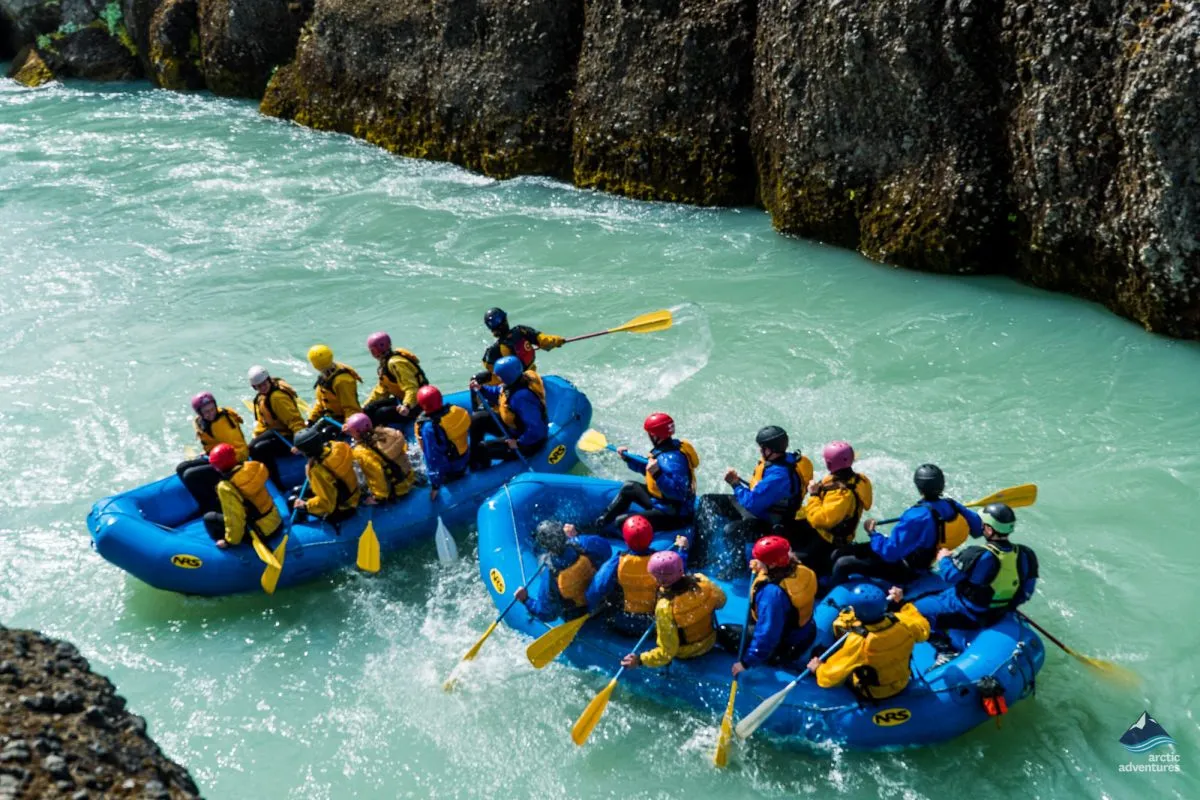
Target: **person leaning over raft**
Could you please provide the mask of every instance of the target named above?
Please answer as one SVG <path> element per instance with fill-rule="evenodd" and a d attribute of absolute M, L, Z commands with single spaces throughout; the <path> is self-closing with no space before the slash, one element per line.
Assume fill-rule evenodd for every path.
<path fill-rule="evenodd" d="M 252 531 L 265 540 L 278 531 L 282 523 L 281 517 L 267 488 L 268 472 L 265 466 L 259 462 L 249 461 L 239 465 L 234 449 L 230 445 L 222 443 L 214 447 L 210 455 L 212 465 L 222 477 L 216 486 L 221 512 L 207 512 L 203 518 L 204 527 L 220 549 L 240 544 L 245 536 Z"/>
<path fill-rule="evenodd" d="M 355 441 L 352 451 L 354 459 L 363 473 L 371 496 L 369 502 L 386 502 L 406 495 L 415 482 L 416 476 L 409 459 L 406 437 L 398 430 L 384 426 L 374 427 L 365 412 L 351 415 L 342 429 Z"/>
<path fill-rule="evenodd" d="M 850 444 L 843 441 L 829 443 L 823 450 L 823 457 L 829 473 L 820 481 L 810 481 L 808 488 L 808 497 L 804 507 L 804 514 L 809 532 L 802 544 L 794 548 L 806 565 L 810 566 L 818 575 L 829 575 L 832 568 L 832 556 L 835 551 L 853 543 L 862 514 L 873 506 L 873 487 L 868 477 L 852 470 L 855 454 Z"/>
<path fill-rule="evenodd" d="M 732 665 L 732 674 L 735 678 L 744 670 L 765 664 L 777 665 L 794 661 L 802 656 L 815 639 L 816 629 L 812 616 L 818 581 L 814 572 L 794 557 L 786 538 L 768 535 L 754 544 L 751 570 L 757 574 L 750 593 L 752 634 L 742 660 Z"/>
<path fill-rule="evenodd" d="M 319 344 L 311 347 L 307 354 L 309 362 L 318 373 L 318 378 L 314 384 L 315 398 L 307 423 L 311 427 L 323 417 L 327 416 L 342 424 L 348 416 L 362 411 L 357 394 L 357 384 L 362 382 L 361 376 L 351 367 L 334 361 L 334 355 L 331 349 L 325 345 Z"/>
<path fill-rule="evenodd" d="M 328 435 L 323 426 L 314 426 L 303 431 L 295 437 L 296 448 L 308 458 L 306 473 L 309 483 L 310 498 L 295 498 L 292 503 L 293 507 L 335 525 L 353 516 L 360 501 L 361 493 L 350 446 L 342 441 L 326 442 Z"/>
<path fill-rule="evenodd" d="M 807 665 L 821 688 L 835 688 L 849 681 L 849 688 L 861 701 L 868 702 L 894 697 L 905 689 L 910 679 L 910 659 L 915 643 L 928 640 L 930 633 L 930 623 L 909 603 L 894 613 L 887 611 L 888 596 L 899 602 L 900 591 L 894 586 L 886 597 L 880 588 L 865 583 L 854 589 L 850 606 L 842 610 L 833 624 L 834 636 L 849 633 L 841 647 L 823 662 L 816 656 Z"/>
<path fill-rule="evenodd" d="M 217 510 L 219 505 L 216 494 L 216 487 L 221 478 L 217 471 L 210 463 L 207 455 L 218 445 L 223 443 L 231 446 L 239 463 L 246 460 L 249 454 L 249 449 L 241 429 L 242 419 L 233 409 L 218 406 L 212 393 L 206 391 L 193 396 L 191 406 L 196 413 L 194 424 L 196 435 L 207 456 L 182 462 L 176 466 L 176 473 L 203 513 Z"/>
<path fill-rule="evenodd" d="M 1016 515 L 1007 504 L 995 503 L 986 506 L 981 515 L 984 546 L 970 546 L 956 553 L 944 547 L 938 553 L 937 569 L 943 579 L 952 586 L 939 593 L 918 598 L 912 604 L 938 629 L 960 628 L 972 629 L 990 626 L 1029 600 L 1034 593 L 1038 576 L 1038 562 L 1034 551 L 1027 546 L 1011 543 L 1008 536 L 1015 530 Z"/>
<path fill-rule="evenodd" d="M 594 614 L 610 607 L 612 613 L 605 615 L 605 622 L 619 633 L 635 637 L 640 635 L 652 621 L 657 598 L 657 581 L 649 572 L 648 565 L 653 553 L 651 546 L 654 534 L 653 526 L 645 516 L 635 514 L 626 518 L 622 526 L 622 536 L 628 548 L 627 552 L 613 554 L 598 570 L 586 592 L 588 610 Z M 674 544 L 681 552 L 686 551 L 688 539 L 679 535 Z"/>
<path fill-rule="evenodd" d="M 367 398 L 363 409 L 375 426 L 388 425 L 397 426 L 416 419 L 420 412 L 417 400 L 418 390 L 429 383 L 416 355 L 401 348 L 394 348 L 389 333 L 376 331 L 367 338 L 367 347 L 370 353 L 378 361 L 378 382 Z"/>
<path fill-rule="evenodd" d="M 745 483 L 734 468 L 727 469 L 724 479 L 733 489 L 733 496 L 710 494 L 702 496 L 700 507 L 702 516 L 712 528 L 714 520 L 734 518 L 723 527 L 724 546 L 716 548 L 715 556 L 721 565 L 720 576 L 731 577 L 745 562 L 745 549 L 760 537 L 776 532 L 786 535 L 794 534 L 798 512 L 803 502 L 805 490 L 813 475 L 813 468 L 810 460 L 798 452 L 786 452 L 790 442 L 787 432 L 778 426 L 771 425 L 760 429 L 756 436 L 760 459 L 749 482 Z"/>
<path fill-rule="evenodd" d="M 923 464 L 914 473 L 914 483 L 923 499 L 904 512 L 888 537 L 876 531 L 876 520 L 866 520 L 864 527 L 870 535 L 870 541 L 852 545 L 836 552 L 831 581 L 834 586 L 843 583 L 855 575 L 882 578 L 897 584 L 910 582 L 922 572 L 930 570 L 937 552 L 941 549 L 955 549 L 970 536 L 980 536 L 981 522 L 978 514 L 949 498 L 942 497 L 945 481 L 943 471 L 934 464 Z"/>
<path fill-rule="evenodd" d="M 481 410 L 473 413 L 470 431 L 471 462 L 474 469 L 487 468 L 495 458 L 505 461 L 518 459 L 518 452 L 525 457 L 533 456 L 547 440 L 549 431 L 544 387 L 540 377 L 533 371 L 522 371 L 521 361 L 512 356 L 506 356 L 495 363 L 496 374 L 503 386 L 482 386 L 475 380 L 470 381 L 470 388 L 496 411 Z M 485 433 L 507 438 L 485 441 Z M 504 429 L 497 425 L 495 417 L 497 413 Z"/>
<path fill-rule="evenodd" d="M 656 530 L 669 531 L 684 527 L 692 523 L 694 517 L 695 491 L 695 469 L 701 461 L 690 441 L 675 439 L 675 422 L 668 414 L 657 412 L 649 415 L 643 423 L 652 447 L 649 457 L 632 454 L 624 447 L 617 448 L 617 452 L 631 470 L 645 477 L 645 484 L 635 481 L 626 481 L 605 512 L 596 520 L 595 525 L 602 528 L 614 522 L 623 522 L 626 513 L 635 502 L 641 509 L 640 514 L 649 520 Z"/>
<path fill-rule="evenodd" d="M 421 388 L 417 395 L 417 401 L 423 412 L 416 425 L 417 440 L 424 456 L 430 487 L 430 499 L 435 501 L 442 486 L 465 475 L 469 465 L 470 450 L 469 446 L 470 414 L 464 409 L 457 406 L 445 404 L 441 393 L 437 386 L 429 385 Z"/>
<path fill-rule="evenodd" d="M 563 337 L 545 334 L 527 326 L 521 325 L 510 327 L 506 312 L 499 308 L 491 308 L 485 313 L 484 323 L 497 341 L 488 347 L 482 359 L 484 370 L 476 375 L 475 380 L 481 384 L 497 383 L 493 378 L 495 364 L 502 358 L 513 355 L 521 362 L 522 370 L 536 371 L 535 359 L 537 349 L 550 350 L 561 346 L 566 342 Z"/>
<path fill-rule="evenodd" d="M 532 615 L 545 622 L 559 618 L 572 619 L 587 613 L 586 593 L 598 568 L 612 557 L 611 547 L 603 537 L 577 534 L 575 526 L 555 520 L 544 520 L 538 524 L 534 532 L 534 542 L 548 560 L 548 578 L 537 582 L 531 595 L 523 586 L 514 593 L 514 599 L 523 603 Z"/>
<path fill-rule="evenodd" d="M 305 424 L 298 407 L 296 391 L 284 381 L 272 378 L 264 367 L 257 365 L 250 367 L 248 375 L 249 383 L 256 393 L 253 404 L 255 419 L 254 437 L 249 445 L 250 457 L 264 464 L 276 486 L 283 490 L 278 465 L 278 459 L 292 452 L 292 440 L 295 434 L 304 429 Z"/>
<path fill-rule="evenodd" d="M 657 640 L 656 647 L 641 654 L 631 653 L 622 658 L 622 665 L 627 668 L 667 666 L 676 658 L 687 659 L 698 657 L 710 651 L 716 642 L 715 611 L 725 606 L 726 598 L 722 589 L 700 573 L 686 574 L 683 558 L 675 550 L 657 552 L 650 558 L 648 569 L 659 585 L 654 614 Z"/>

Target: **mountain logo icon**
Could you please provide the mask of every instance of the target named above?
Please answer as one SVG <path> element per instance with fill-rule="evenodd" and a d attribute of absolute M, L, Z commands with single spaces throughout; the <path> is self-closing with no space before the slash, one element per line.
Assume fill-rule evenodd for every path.
<path fill-rule="evenodd" d="M 1135 753 L 1144 753 L 1161 746 L 1177 744 L 1172 738 L 1154 718 L 1149 715 L 1148 711 L 1144 711 L 1119 739 L 1120 743 L 1129 751 Z"/>

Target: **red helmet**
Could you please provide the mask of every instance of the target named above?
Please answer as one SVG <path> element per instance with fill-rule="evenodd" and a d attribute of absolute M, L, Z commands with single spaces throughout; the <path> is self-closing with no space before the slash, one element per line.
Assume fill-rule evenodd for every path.
<path fill-rule="evenodd" d="M 656 440 L 661 440 L 671 438 L 675 433 L 675 422 L 667 413 L 657 412 L 649 415 L 645 420 L 644 425 L 644 429 L 650 437 Z"/>
<path fill-rule="evenodd" d="M 227 472 L 231 470 L 236 466 L 238 462 L 235 450 L 232 446 L 226 443 L 219 443 L 209 452 L 209 460 L 211 465 L 220 472 Z"/>
<path fill-rule="evenodd" d="M 622 534 L 625 542 L 631 551 L 645 551 L 651 544 L 654 532 L 652 525 L 643 515 L 632 515 L 625 520 L 622 527 Z"/>
<path fill-rule="evenodd" d="M 429 413 L 433 413 L 439 410 L 443 407 L 443 397 L 438 387 L 431 385 L 427 385 L 418 389 L 417 398 L 417 403 L 424 412 Z"/>
<path fill-rule="evenodd" d="M 782 567 L 790 563 L 790 553 L 791 549 L 788 540 L 782 537 L 771 535 L 759 539 L 755 544 L 752 551 L 753 558 L 759 561 L 768 567 Z"/>

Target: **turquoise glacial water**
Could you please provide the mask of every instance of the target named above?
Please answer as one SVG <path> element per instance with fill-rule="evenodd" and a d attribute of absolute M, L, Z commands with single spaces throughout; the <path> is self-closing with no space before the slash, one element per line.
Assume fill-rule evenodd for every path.
<path fill-rule="evenodd" d="M 0 621 L 73 639 L 97 669 L 111 676 L 169 754 L 187 765 L 209 798 L 482 797 L 853 797 L 1200 797 L 1197 703 L 1197 505 L 1200 477 L 1200 347 L 1153 336 L 1093 305 L 991 278 L 952 279 L 889 269 L 837 249 L 777 236 L 759 210 L 706 210 L 626 201 L 535 178 L 496 182 L 449 166 L 395 158 L 362 143 L 263 118 L 247 103 L 126 86 L 71 84 L 32 92 L 0 81 L 0 255 Z M 768 422 L 783 424 L 810 453 L 837 436 L 854 442 L 884 514 L 910 503 L 912 467 L 928 459 L 943 465 L 953 493 L 967 500 L 1013 483 L 1038 482 L 1040 503 L 1020 514 L 1020 539 L 1038 550 L 1044 578 L 1028 612 L 1078 649 L 1137 669 L 1146 684 L 1132 691 L 1107 686 L 1053 649 L 1035 695 L 1004 719 L 937 748 L 893 753 L 792 752 L 755 740 L 721 773 L 709 766 L 717 719 L 619 693 L 587 748 L 574 747 L 568 729 L 604 679 L 559 665 L 535 673 L 523 660 L 524 641 L 503 628 L 488 644 L 456 695 L 441 693 L 440 681 L 495 615 L 477 574 L 471 532 L 458 531 L 462 560 L 439 567 L 432 544 L 391 556 L 377 577 L 348 571 L 280 595 L 208 600 L 163 594 L 129 578 L 91 552 L 83 520 L 93 500 L 169 473 L 192 439 L 187 398 L 204 387 L 236 406 L 248 365 L 261 361 L 299 387 L 311 384 L 303 353 L 317 340 L 366 370 L 365 334 L 382 327 L 418 354 L 437 383 L 461 387 L 488 341 L 480 315 L 500 303 L 516 320 L 567 336 L 611 326 L 643 311 L 686 303 L 682 324 L 662 335 L 607 337 L 542 355 L 542 369 L 571 378 L 593 398 L 596 424 L 615 441 L 641 444 L 640 421 L 649 410 L 669 410 L 701 452 L 703 489 L 717 491 L 724 466 L 752 467 L 754 430 Z M 1118 736 L 1147 708 L 1178 741 L 1182 774 L 1128 774 Z M 591 457 L 587 466 L 601 476 L 621 473 L 611 458 Z"/>

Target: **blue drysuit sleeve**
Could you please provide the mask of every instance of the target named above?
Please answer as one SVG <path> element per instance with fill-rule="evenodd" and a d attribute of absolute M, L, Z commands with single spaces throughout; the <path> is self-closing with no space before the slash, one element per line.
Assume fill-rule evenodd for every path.
<path fill-rule="evenodd" d="M 790 479 L 782 469 L 768 469 L 758 484 L 752 490 L 742 483 L 733 487 L 734 497 L 740 505 L 756 518 L 765 518 L 772 506 L 787 499 L 791 486 Z"/>
<path fill-rule="evenodd" d="M 489 405 L 494 407 L 498 405 L 501 392 L 501 387 L 496 385 L 484 385 L 479 387 L 478 392 L 481 396 Z"/>
<path fill-rule="evenodd" d="M 431 487 L 437 490 L 442 484 L 442 476 L 449 465 L 449 460 L 446 453 L 438 446 L 436 438 L 433 434 L 432 427 L 435 423 L 428 420 L 422 423 L 418 432 L 422 453 L 425 461 L 427 474 Z"/>
<path fill-rule="evenodd" d="M 921 548 L 924 543 L 936 536 L 936 528 L 930 511 L 922 506 L 915 506 L 905 511 L 888 536 L 873 532 L 870 538 L 871 549 L 882 559 L 890 563 L 898 562 L 913 552 Z"/>
<path fill-rule="evenodd" d="M 781 641 L 787 618 L 787 612 L 791 605 L 790 601 L 781 588 L 773 584 L 767 584 L 758 591 L 755 600 L 755 610 L 757 617 L 753 635 L 741 663 L 748 668 L 765 663 L 775 652 Z"/>
<path fill-rule="evenodd" d="M 937 562 L 937 570 L 942 579 L 950 585 L 955 585 L 972 576 L 982 574 L 986 576 L 986 569 L 980 572 L 981 561 L 985 566 L 990 563 L 984 556 L 989 554 L 982 548 L 970 547 L 963 550 L 958 554 L 944 557 Z M 966 572 L 961 568 L 965 565 L 967 568 Z"/>
<path fill-rule="evenodd" d="M 660 454 L 655 458 L 659 467 L 659 472 L 655 477 L 655 481 L 659 489 L 666 498 L 676 502 L 685 502 L 691 497 L 692 491 L 690 467 L 685 454 L 678 451 L 667 451 Z"/>
<path fill-rule="evenodd" d="M 979 514 L 956 501 L 951 500 L 952 504 L 968 523 L 969 531 L 969 536 L 975 538 L 982 536 L 982 521 Z"/>
<path fill-rule="evenodd" d="M 611 546 L 604 537 L 587 534 L 572 537 L 575 544 L 581 548 L 584 554 L 592 561 L 593 565 L 602 565 L 612 557 L 613 552 Z"/>
<path fill-rule="evenodd" d="M 617 572 L 619 564 L 619 554 L 614 554 L 606 561 L 602 565 L 594 577 L 586 592 L 587 605 L 589 612 L 596 612 L 611 595 L 617 582 Z"/>
<path fill-rule="evenodd" d="M 647 466 L 648 459 L 643 456 L 626 452 L 622 457 L 627 467 L 632 471 L 640 475 L 645 475 Z"/>
<path fill-rule="evenodd" d="M 537 579 L 532 586 L 525 601 L 525 605 L 532 615 L 543 621 L 549 622 L 558 618 L 562 615 L 562 601 L 555 584 L 555 578 L 548 569 L 544 574 Z"/>
<path fill-rule="evenodd" d="M 1038 562 L 1032 550 L 1022 547 L 1023 564 L 1025 577 L 1013 598 L 1018 606 L 1028 601 L 1034 594 L 1038 577 Z"/>
<path fill-rule="evenodd" d="M 540 402 L 535 394 L 530 390 L 521 390 L 509 397 L 509 406 L 520 419 L 524 428 L 523 432 L 517 440 L 519 445 L 524 446 L 535 445 L 545 440 L 548 434 L 548 428 L 544 418 Z"/>

